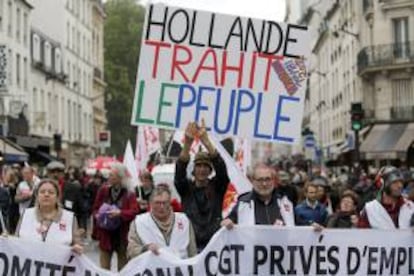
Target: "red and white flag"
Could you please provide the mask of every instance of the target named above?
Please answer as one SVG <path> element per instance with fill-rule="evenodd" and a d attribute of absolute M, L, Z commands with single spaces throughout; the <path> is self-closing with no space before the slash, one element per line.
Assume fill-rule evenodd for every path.
<path fill-rule="evenodd" d="M 195 137 L 190 149 L 190 156 L 193 157 L 194 157 L 197 152 L 199 151 L 200 147 L 201 147 L 205 150 L 203 145 L 198 137 Z M 185 140 L 185 132 L 183 131 L 178 131 L 178 130 L 174 132 L 173 140 L 179 144 L 180 144 L 181 147 L 183 147 Z"/>
<path fill-rule="evenodd" d="M 159 136 L 159 129 L 148 126 L 139 126 L 137 129 L 137 138 L 135 155 L 136 167 L 138 172 L 142 170 L 146 169 L 148 160 L 149 160 L 149 156 L 161 148 Z"/>
<path fill-rule="evenodd" d="M 243 138 L 234 138 L 234 158 L 236 163 L 239 167 L 240 168 L 242 173 L 245 175 L 247 174 L 247 169 L 250 165 L 251 163 L 251 144 L 247 139 Z"/>
<path fill-rule="evenodd" d="M 251 191 L 252 187 L 250 182 L 235 161 L 225 149 L 220 142 L 216 135 L 210 134 L 210 139 L 213 145 L 223 159 L 226 165 L 228 174 L 230 181 L 226 192 L 224 197 L 222 209 L 222 216 L 227 218 L 227 216 L 235 205 L 237 201 L 239 195 Z M 246 163 L 246 167 L 250 165 Z"/>

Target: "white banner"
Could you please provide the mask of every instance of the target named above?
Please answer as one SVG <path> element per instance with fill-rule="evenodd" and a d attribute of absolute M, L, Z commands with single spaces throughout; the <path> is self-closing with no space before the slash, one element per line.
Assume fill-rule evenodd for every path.
<path fill-rule="evenodd" d="M 310 33 L 305 26 L 270 21 L 168 6 L 161 4 L 149 4 L 147 8 L 140 53 L 132 118 L 130 122 L 134 125 L 148 125 L 171 129 L 185 129 L 188 122 L 205 120 L 207 129 L 221 135 L 243 137 L 290 144 L 299 142 L 302 121 L 308 62 L 310 55 Z"/>
<path fill-rule="evenodd" d="M 414 233 L 410 230 L 400 230 L 396 231 L 349 229 L 340 230 L 330 229 L 318 233 L 307 227 L 285 228 L 276 228 L 272 226 L 255 226 L 251 227 L 237 227 L 230 231 L 222 229 L 216 233 L 206 248 L 199 254 L 192 258 L 184 260 L 179 259 L 163 248 L 160 255 L 156 256 L 148 252 L 130 261 L 119 274 L 100 269 L 84 256 L 73 256 L 69 248 L 54 246 L 43 243 L 21 240 L 14 238 L 0 238 L 0 271 L 0 275 L 75 275 L 90 276 L 115 275 L 156 276 L 160 275 L 181 276 L 241 275 L 245 276 L 260 275 L 414 275 Z"/>
<path fill-rule="evenodd" d="M 205 250 L 195 257 L 187 260 L 179 260 L 167 252 L 163 251 L 158 258 L 149 253 L 131 261 L 123 271 L 124 275 L 134 275 L 138 276 L 151 275 L 242 275 L 246 276 L 257 275 L 414 275 L 414 234 L 411 230 L 405 231 L 401 230 L 397 231 L 365 230 L 358 229 L 348 230 L 325 230 L 318 234 L 308 227 L 286 228 L 275 228 L 271 226 L 256 226 L 254 227 L 238 227 L 231 231 L 223 229 L 216 234 Z"/>
<path fill-rule="evenodd" d="M 56 245 L 10 237 L 5 238 L 0 236 L 0 275 L 4 276 L 15 275 L 30 276 L 57 275 L 102 276 L 115 275 L 109 271 L 102 269 L 97 266 L 84 255 L 79 256 L 71 252 L 70 247 Z"/>

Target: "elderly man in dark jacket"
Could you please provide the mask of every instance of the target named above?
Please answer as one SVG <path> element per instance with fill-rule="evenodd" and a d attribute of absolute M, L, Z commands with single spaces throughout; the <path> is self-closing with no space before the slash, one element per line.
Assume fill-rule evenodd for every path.
<path fill-rule="evenodd" d="M 176 188 L 181 197 L 183 209 L 193 225 L 195 232 L 198 251 L 201 251 L 207 244 L 213 235 L 220 227 L 223 198 L 230 180 L 229 179 L 224 161 L 219 155 L 209 139 L 203 121 L 201 128 L 195 123 L 189 123 L 185 132 L 185 140 L 183 148 L 179 158 L 176 164 L 175 181 Z M 209 152 L 201 152 L 197 153 L 194 161 L 193 180 L 189 180 L 186 173 L 190 158 L 190 151 L 194 138 L 199 138 L 201 142 Z M 209 178 L 214 168 L 215 174 L 214 178 Z"/>

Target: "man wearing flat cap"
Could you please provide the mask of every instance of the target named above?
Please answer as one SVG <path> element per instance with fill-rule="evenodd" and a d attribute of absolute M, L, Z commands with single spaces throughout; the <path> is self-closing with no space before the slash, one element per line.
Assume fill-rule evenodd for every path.
<path fill-rule="evenodd" d="M 223 199 L 229 182 L 226 165 L 211 143 L 205 128 L 203 120 L 200 128 L 195 122 L 188 124 L 185 133 L 185 140 L 184 145 L 176 164 L 175 179 L 175 185 L 177 190 L 181 197 L 183 210 L 193 224 L 198 251 L 203 249 L 220 226 Z M 187 169 L 190 159 L 190 152 L 191 146 L 195 138 L 199 138 L 202 143 L 208 152 L 198 152 L 195 157 L 194 162 L 194 168 L 192 172 L 193 180 L 187 179 Z M 215 176 L 211 178 L 210 177 L 214 169 Z"/>

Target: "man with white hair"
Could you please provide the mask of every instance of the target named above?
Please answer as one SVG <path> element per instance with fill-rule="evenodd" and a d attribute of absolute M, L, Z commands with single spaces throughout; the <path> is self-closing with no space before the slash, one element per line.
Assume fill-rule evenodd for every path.
<path fill-rule="evenodd" d="M 160 248 L 165 248 L 174 254 L 181 258 L 188 258 L 197 254 L 197 250 L 194 231 L 190 221 L 184 213 L 174 213 L 171 206 L 171 192 L 167 186 L 161 185 L 154 188 L 150 197 L 150 212 L 142 214 L 136 217 L 130 228 L 128 236 L 128 243 L 127 254 L 130 259 L 143 253 L 149 250 L 158 256 Z"/>
<path fill-rule="evenodd" d="M 34 171 L 32 167 L 28 166 L 27 166 L 22 169 L 22 171 L 23 181 L 20 182 L 17 187 L 16 191 L 15 200 L 19 205 L 19 212 L 21 216 L 24 211 L 24 210 L 30 206 L 33 201 L 34 203 L 34 189 L 36 188 L 36 184 L 34 176 Z"/>
<path fill-rule="evenodd" d="M 274 184 L 275 173 L 274 169 L 264 164 L 258 164 L 253 168 L 252 179 L 253 189 L 252 191 L 241 196 L 240 197 L 236 205 L 228 217 L 222 221 L 221 225 L 231 230 L 235 224 L 244 225 L 264 225 L 287 226 L 295 226 L 294 213 L 294 209 L 292 204 L 286 196 L 280 196 L 275 189 Z"/>
<path fill-rule="evenodd" d="M 103 185 L 98 192 L 93 207 L 93 214 L 97 220 L 97 235 L 99 240 L 100 256 L 100 261 L 101 267 L 110 270 L 112 256 L 116 251 L 118 262 L 118 271 L 120 271 L 127 262 L 126 252 L 127 242 L 127 237 L 130 222 L 135 218 L 139 211 L 138 205 L 135 198 L 135 193 L 128 190 L 127 185 L 127 170 L 125 166 L 119 163 L 112 164 L 108 181 L 108 185 Z"/>

